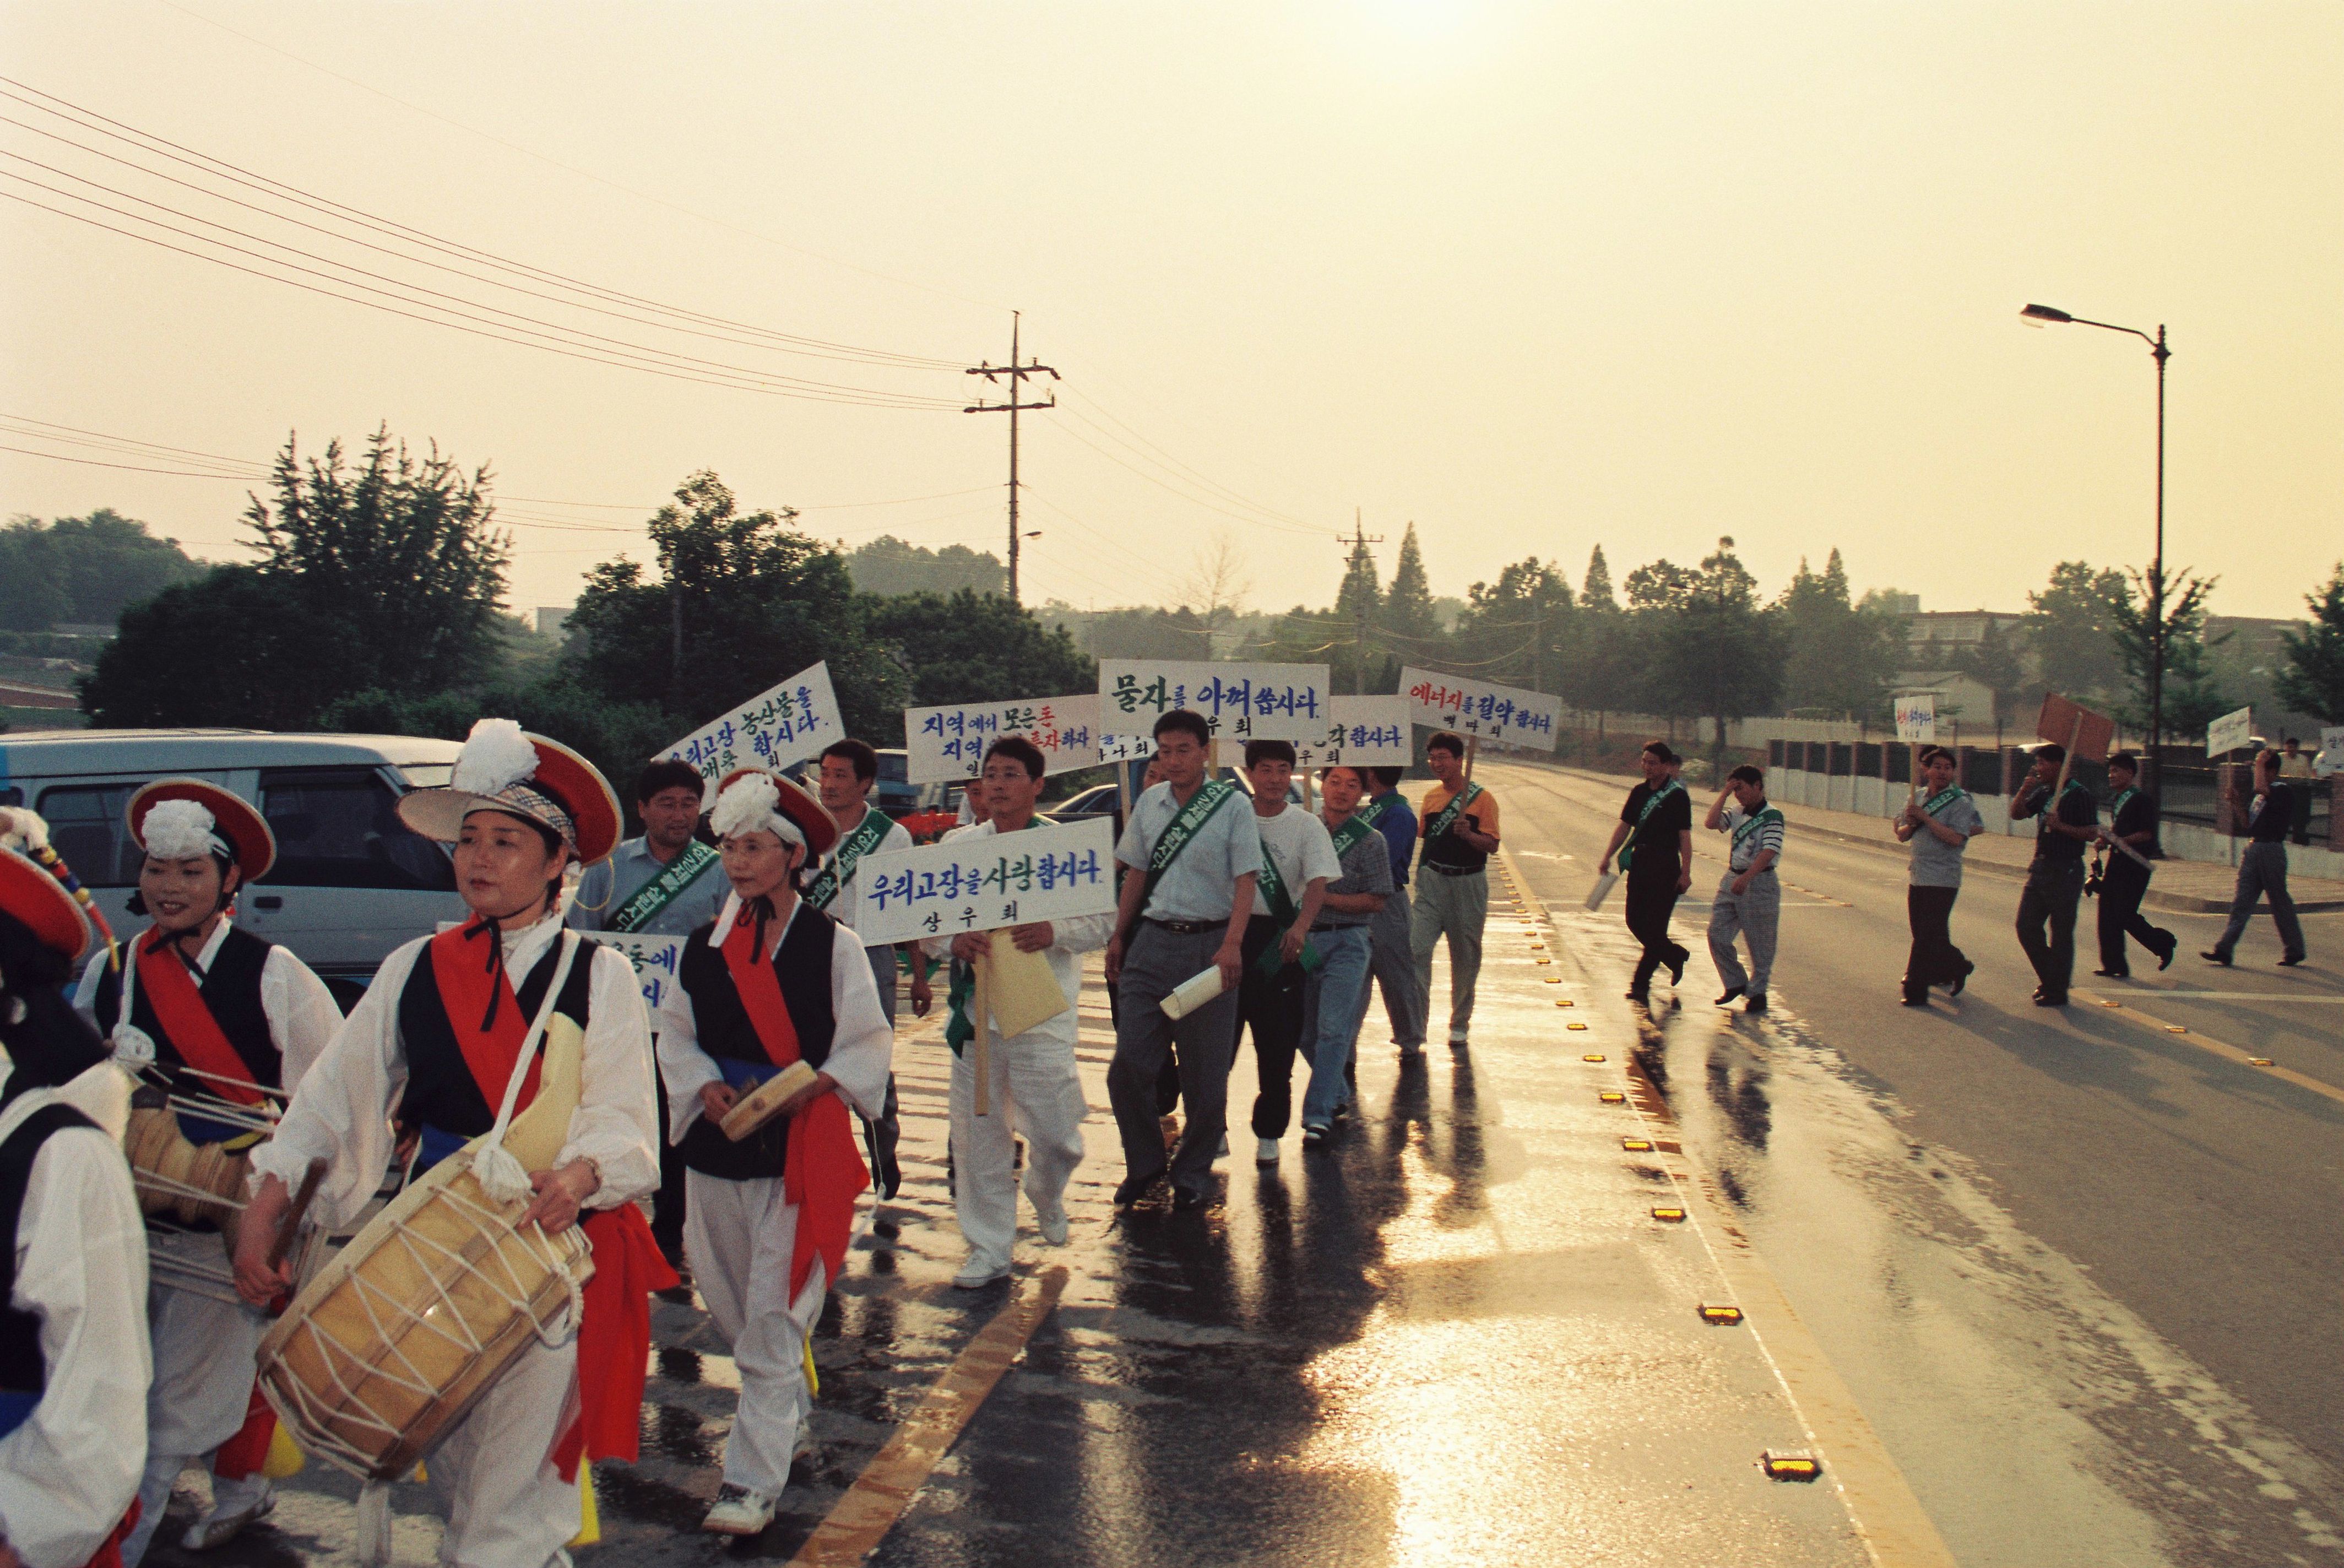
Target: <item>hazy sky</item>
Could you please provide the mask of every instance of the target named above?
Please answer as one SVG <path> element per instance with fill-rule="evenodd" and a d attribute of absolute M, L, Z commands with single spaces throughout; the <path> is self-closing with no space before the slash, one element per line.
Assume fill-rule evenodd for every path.
<path fill-rule="evenodd" d="M 1533 552 L 1579 576 L 1599 541 L 1617 574 L 1660 554 L 1689 562 L 1730 532 L 1768 591 L 1837 544 L 1856 585 L 1918 591 L 1926 608 L 2017 607 L 2059 558 L 2137 564 L 2150 553 L 2155 380 L 2145 345 L 2107 331 L 2020 325 L 2028 300 L 2172 336 L 2167 557 L 2221 575 L 2218 612 L 2291 615 L 2344 544 L 2344 5 L 1497 4 L 1469 0 L 1270 5 L 275 5 L 209 0 L 0 5 L 0 72 L 22 86 L 376 217 L 616 292 L 773 331 L 958 365 L 1006 356 L 1011 308 L 1024 309 L 1027 346 L 1063 372 L 1060 410 L 1025 420 L 1028 602 L 1158 602 L 1217 526 L 1237 533 L 1262 608 L 1329 600 L 1356 505 L 1389 568 L 1404 523 L 1419 524 L 1436 592 L 1454 593 Z M 955 369 L 837 361 L 594 316 L 361 251 L 63 146 L 56 134 L 195 178 L 12 99 L 0 100 L 0 191 L 141 228 L 22 182 L 31 178 L 181 225 L 76 177 L 496 308 L 752 370 L 948 400 L 937 412 L 789 399 L 560 358 L 296 290 L 16 203 L 0 201 L 0 444 L 160 467 L 155 458 L 25 439 L 25 419 L 250 460 L 377 425 L 494 467 L 518 530 L 514 602 L 561 603 L 688 471 L 712 467 L 752 505 L 800 505 L 818 534 L 1002 548 L 1005 420 L 956 411 L 975 383 Z M 0 511 L 53 517 L 111 504 L 214 558 L 235 558 L 241 486 L 0 454 Z"/>

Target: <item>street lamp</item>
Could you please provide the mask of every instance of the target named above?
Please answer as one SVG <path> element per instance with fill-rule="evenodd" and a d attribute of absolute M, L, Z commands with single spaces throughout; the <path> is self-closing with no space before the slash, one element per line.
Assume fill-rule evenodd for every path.
<path fill-rule="evenodd" d="M 2149 344 L 2157 376 L 2156 470 L 2156 547 L 2149 572 L 2150 602 L 2150 716 L 2147 774 L 2152 794 L 2161 793 L 2161 761 L 2157 753 L 2162 738 L 2162 688 L 2165 663 L 2166 624 L 2163 607 L 2166 587 L 2163 572 L 2165 455 L 2166 365 L 2170 356 L 2163 323 L 2153 338 L 2139 329 L 2084 319 L 2049 306 L 2029 303 L 2019 313 L 2026 325 L 2038 329 L 2048 324 L 2080 324 L 2134 335 Z"/>

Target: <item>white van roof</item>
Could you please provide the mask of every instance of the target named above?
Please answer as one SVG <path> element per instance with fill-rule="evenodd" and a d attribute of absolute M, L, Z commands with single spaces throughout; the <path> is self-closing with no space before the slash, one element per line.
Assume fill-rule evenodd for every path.
<path fill-rule="evenodd" d="M 149 778 L 187 771 L 342 765 L 443 766 L 454 763 L 461 743 L 433 738 L 373 734 L 298 733 L 236 729 L 159 728 L 11 731 L 0 734 L 0 779 L 121 774 Z"/>

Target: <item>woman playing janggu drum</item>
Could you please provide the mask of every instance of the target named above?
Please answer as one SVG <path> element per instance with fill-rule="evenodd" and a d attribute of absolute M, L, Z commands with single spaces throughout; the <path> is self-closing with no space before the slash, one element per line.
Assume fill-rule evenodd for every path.
<path fill-rule="evenodd" d="M 543 1169 L 505 1171 L 512 1157 L 486 1145 L 465 1156 L 492 1197 L 501 1184 L 530 1197 L 521 1222 L 556 1234 L 582 1220 L 595 1264 L 579 1334 L 554 1346 L 535 1340 L 431 1452 L 426 1469 L 450 1515 L 440 1561 L 470 1568 L 538 1568 L 568 1561 L 564 1546 L 581 1529 L 581 1457 L 633 1457 L 648 1337 L 647 1291 L 672 1282 L 634 1200 L 659 1184 L 648 1020 L 632 967 L 622 955 L 585 941 L 565 971 L 560 892 L 566 865 L 606 856 L 621 829 L 616 800 L 598 772 L 568 749 L 494 718 L 476 723 L 446 790 L 416 791 L 400 801 L 401 818 L 420 834 L 453 843 L 456 882 L 470 914 L 460 926 L 398 948 L 288 1106 L 275 1138 L 254 1156 L 255 1191 L 235 1259 L 239 1292 L 258 1305 L 294 1284 L 268 1254 L 310 1161 L 328 1162 L 309 1220 L 337 1229 L 353 1223 L 374 1193 L 393 1155 L 391 1121 L 418 1140 L 419 1170 L 454 1155 L 496 1127 L 531 1020 L 561 972 L 551 1015 L 582 1032 L 582 1075 L 563 1148 Z M 513 1105 L 524 1110 L 535 1100 L 541 1060 L 532 1056 Z M 581 1387 L 581 1359 L 596 1369 Z"/>

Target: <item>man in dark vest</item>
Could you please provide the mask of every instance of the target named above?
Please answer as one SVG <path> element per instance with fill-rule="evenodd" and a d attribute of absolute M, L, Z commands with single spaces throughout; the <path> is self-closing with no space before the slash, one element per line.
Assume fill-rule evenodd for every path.
<path fill-rule="evenodd" d="M 2097 803 L 2084 784 L 2065 774 L 2066 748 L 2053 742 L 2036 747 L 2031 775 L 2013 799 L 2007 814 L 2015 821 L 2035 816 L 2037 825 L 2036 845 L 2017 913 L 2016 932 L 2039 982 L 2033 998 L 2037 1007 L 2066 1006 L 2074 960 L 2074 931 L 2084 883 L 2086 845 L 2099 838 Z"/>
<path fill-rule="evenodd" d="M 275 857 L 274 838 L 260 814 L 229 790 L 200 779 L 161 779 L 136 791 L 126 809 L 129 834 L 143 854 L 134 909 L 152 925 L 126 944 L 120 975 L 102 952 L 89 962 L 76 998 L 124 1062 L 144 1064 L 151 1086 L 167 1085 L 178 1132 L 195 1146 L 247 1141 L 265 1129 L 276 1106 L 325 1050 L 343 1018 L 328 989 L 293 953 L 234 926 L 230 907 L 242 887 L 266 875 Z M 275 1417 L 253 1401 L 255 1356 L 270 1320 L 245 1304 L 225 1300 L 227 1258 L 217 1226 L 155 1218 L 147 1225 L 152 1268 L 148 1308 L 154 1367 L 140 1522 L 122 1545 L 126 1563 L 136 1567 L 163 1521 L 177 1475 L 198 1462 L 215 1465 L 212 1508 L 187 1531 L 183 1545 L 199 1551 L 224 1543 L 274 1507 L 268 1481 L 257 1466 L 214 1461 L 227 1444 L 264 1456 Z"/>
<path fill-rule="evenodd" d="M 809 1336 L 844 1264 L 859 1194 L 870 1185 L 848 1111 L 870 1116 L 883 1108 L 891 1076 L 893 1036 L 860 938 L 796 893 L 797 872 L 837 844 L 839 827 L 819 801 L 787 779 L 759 770 L 742 770 L 722 784 L 712 816 L 731 891 L 718 919 L 691 935 L 660 1021 L 658 1055 L 671 1105 L 669 1131 L 690 1168 L 686 1249 L 711 1319 L 732 1350 L 740 1380 L 739 1403 L 722 1454 L 722 1480 L 702 1529 L 734 1536 L 758 1536 L 770 1523 L 796 1456 L 810 1450 Z M 753 1128 L 723 1128 L 742 1097 L 795 1067 L 805 1080 Z"/>
<path fill-rule="evenodd" d="M 146 1255 L 138 1206 L 117 1140 L 127 1108 L 127 1082 L 58 990 L 91 930 L 63 885 L 40 818 L 22 808 L 0 808 L 0 1563 L 47 1568 L 119 1568 L 118 1543 L 129 1526 L 146 1443 L 149 1370 Z M 51 870 L 25 852 L 50 856 Z"/>
<path fill-rule="evenodd" d="M 2100 831 L 2100 842 L 2110 851 L 2098 891 L 2097 931 L 2101 962 L 2096 973 L 2106 977 L 2124 977 L 2129 975 L 2126 943 L 2129 935 L 2157 957 L 2159 970 L 2169 966 L 2179 946 L 2176 934 L 2151 925 L 2139 911 L 2152 875 L 2148 863 L 2159 858 L 2157 803 L 2137 785 L 2138 761 L 2134 753 L 2119 751 L 2107 763 L 2108 782 L 2114 794 L 2110 804 L 2110 823 Z"/>
<path fill-rule="evenodd" d="M 1642 949 L 1632 978 L 1629 1000 L 1648 1004 L 1651 982 L 1661 966 L 1668 967 L 1672 986 L 1680 982 L 1690 952 L 1672 939 L 1669 926 L 1676 900 L 1690 887 L 1692 854 L 1689 794 L 1676 775 L 1682 760 L 1664 740 L 1648 741 L 1639 759 L 1645 781 L 1630 791 L 1604 856 L 1608 866 L 1616 855 L 1627 876 L 1625 920 Z"/>

